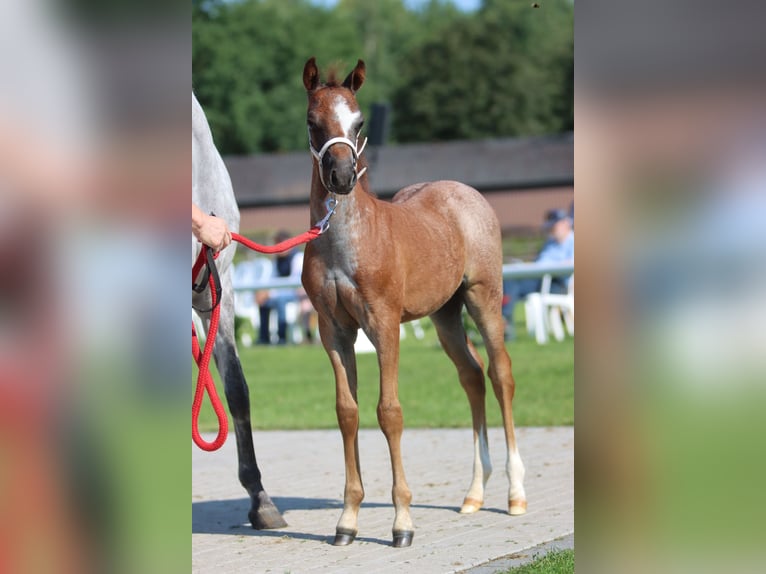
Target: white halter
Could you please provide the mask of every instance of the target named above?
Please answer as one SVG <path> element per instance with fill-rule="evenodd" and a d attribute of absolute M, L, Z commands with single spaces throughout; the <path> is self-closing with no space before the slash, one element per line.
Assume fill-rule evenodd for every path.
<path fill-rule="evenodd" d="M 340 143 L 344 144 L 351 148 L 353 156 L 353 163 L 355 171 L 358 157 L 362 154 L 367 142 L 367 136 L 364 140 L 361 148 L 357 149 L 358 143 L 358 136 L 354 142 L 347 138 L 341 136 L 332 138 L 326 141 L 322 147 L 318 152 L 313 146 L 311 139 L 310 128 L 308 136 L 310 151 L 318 163 L 320 179 L 323 186 L 327 189 L 324 179 L 322 165 L 323 156 L 332 145 Z M 359 180 L 368 168 L 365 166 L 361 171 L 357 173 L 357 180 Z"/>

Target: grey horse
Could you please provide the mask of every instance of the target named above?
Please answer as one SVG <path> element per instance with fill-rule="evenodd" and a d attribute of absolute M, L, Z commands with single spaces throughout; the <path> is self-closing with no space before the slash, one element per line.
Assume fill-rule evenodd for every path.
<path fill-rule="evenodd" d="M 270 529 L 283 527 L 287 525 L 280 513 L 264 489 L 254 450 L 250 418 L 249 392 L 239 359 L 235 342 L 234 319 L 234 302 L 231 273 L 231 267 L 236 243 L 233 243 L 220 254 L 217 260 L 221 281 L 222 291 L 219 327 L 213 351 L 214 361 L 224 383 L 226 399 L 234 422 L 238 457 L 239 479 L 251 497 L 250 521 L 254 529 Z M 194 94 L 192 94 L 192 201 L 206 213 L 213 213 L 226 221 L 232 232 L 238 232 L 240 217 L 230 178 L 223 161 L 214 144 L 211 131 L 204 113 Z M 210 294 L 208 289 L 201 293 L 192 292 L 192 305 L 202 320 L 206 333 L 209 326 L 210 312 L 198 311 L 210 308 Z M 200 243 L 192 236 L 192 263 L 201 249 Z"/>

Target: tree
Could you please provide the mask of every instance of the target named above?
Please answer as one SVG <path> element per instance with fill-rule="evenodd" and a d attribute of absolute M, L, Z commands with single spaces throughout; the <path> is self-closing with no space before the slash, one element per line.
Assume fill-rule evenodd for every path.
<path fill-rule="evenodd" d="M 193 0 L 193 87 L 207 114 L 219 149 L 226 155 L 304 149 L 306 145 L 305 111 L 306 100 L 301 78 L 304 62 L 313 55 L 324 69 L 338 63 L 340 74 L 349 71 L 360 57 L 369 67 L 365 85 L 358 95 L 363 114 L 372 102 L 389 101 L 393 108 L 392 140 L 397 141 L 424 141 L 537 134 L 572 129 L 573 33 L 572 3 L 568 0 L 548 0 L 535 10 L 530 3 L 487 0 L 476 13 L 462 13 L 446 0 L 431 0 L 418 10 L 408 9 L 403 0 L 341 0 L 331 9 L 315 5 L 309 0 Z"/>
<path fill-rule="evenodd" d="M 432 33 L 402 64 L 402 81 L 393 96 L 394 115 L 393 128 L 399 141 L 424 141 L 524 135 L 557 132 L 571 126 L 571 72 L 573 68 L 573 20 L 571 3 L 565 0 L 545 2 L 538 10 L 526 3 L 487 0 L 476 15 L 454 20 L 438 33 Z"/>
<path fill-rule="evenodd" d="M 377 0 L 373 2 L 366 0 L 340 0 L 337 9 L 339 16 L 350 20 L 356 31 L 358 39 L 356 43 L 361 49 L 357 57 L 364 60 L 367 66 L 368 72 L 364 88 L 358 94 L 360 105 L 364 111 L 371 102 L 389 101 L 398 81 L 398 65 L 419 41 L 420 35 L 419 30 L 420 24 L 411 11 L 406 8 L 403 0 Z"/>
<path fill-rule="evenodd" d="M 280 151 L 297 149 L 306 145 L 305 111 L 306 97 L 302 82 L 302 69 L 307 58 L 314 54 L 321 61 L 332 62 L 338 60 L 354 62 L 356 32 L 349 21 L 336 17 L 335 12 L 311 4 L 306 0 L 251 0 L 238 3 L 216 4 L 215 13 L 205 12 L 195 17 L 193 29 L 193 85 L 199 99 L 205 109 L 219 148 L 223 153 L 251 153 L 257 151 Z"/>

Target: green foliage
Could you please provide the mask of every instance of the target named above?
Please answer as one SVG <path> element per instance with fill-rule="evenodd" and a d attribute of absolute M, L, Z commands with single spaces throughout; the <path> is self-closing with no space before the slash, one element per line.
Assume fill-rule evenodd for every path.
<path fill-rule="evenodd" d="M 241 341 L 245 338 L 249 338 L 250 341 L 255 341 L 257 337 L 257 334 L 250 319 L 235 315 L 235 334 L 237 341 Z"/>
<path fill-rule="evenodd" d="M 284 151 L 305 148 L 305 95 L 301 77 L 305 60 L 314 55 L 322 68 L 338 63 L 341 73 L 350 69 L 360 57 L 368 66 L 367 82 L 359 94 L 361 109 L 367 114 L 371 102 L 388 101 L 394 104 L 392 140 L 407 141 L 502 136 L 561 131 L 572 127 L 572 4 L 566 0 L 551 0 L 534 10 L 528 3 L 487 0 L 477 13 L 462 13 L 445 0 L 432 0 L 417 11 L 407 8 L 402 0 L 340 0 L 334 8 L 319 7 L 308 0 L 196 0 L 193 4 L 193 87 L 207 114 L 219 149 L 226 154 Z"/>
<path fill-rule="evenodd" d="M 315 55 L 323 61 L 350 60 L 357 51 L 354 45 L 340 39 L 356 36 L 350 22 L 304 0 L 261 0 L 216 5 L 215 11 L 195 17 L 193 29 L 193 86 L 205 109 L 219 148 L 225 153 L 245 153 L 255 151 L 275 151 L 299 148 L 305 144 L 305 93 L 301 78 L 302 66 L 310 55 Z"/>
<path fill-rule="evenodd" d="M 565 0 L 548 2 L 540 9 L 532 9 L 528 3 L 487 0 L 477 15 L 460 17 L 433 33 L 402 63 L 400 84 L 392 99 L 395 113 L 393 128 L 400 141 L 446 140 L 553 133 L 572 128 L 571 73 L 573 66 L 573 24 L 571 4 Z"/>

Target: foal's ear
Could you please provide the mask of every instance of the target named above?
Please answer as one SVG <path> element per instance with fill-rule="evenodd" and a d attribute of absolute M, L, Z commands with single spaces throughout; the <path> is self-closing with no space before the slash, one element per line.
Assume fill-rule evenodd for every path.
<path fill-rule="evenodd" d="M 308 92 L 314 91 L 317 87 L 319 83 L 319 72 L 315 61 L 315 57 L 311 57 L 305 64 L 303 74 L 303 82 L 305 87 Z"/>
<path fill-rule="evenodd" d="M 365 79 L 365 72 L 366 70 L 364 60 L 359 59 L 356 66 L 345 79 L 342 85 L 347 88 L 348 88 L 354 93 L 360 89 Z"/>

